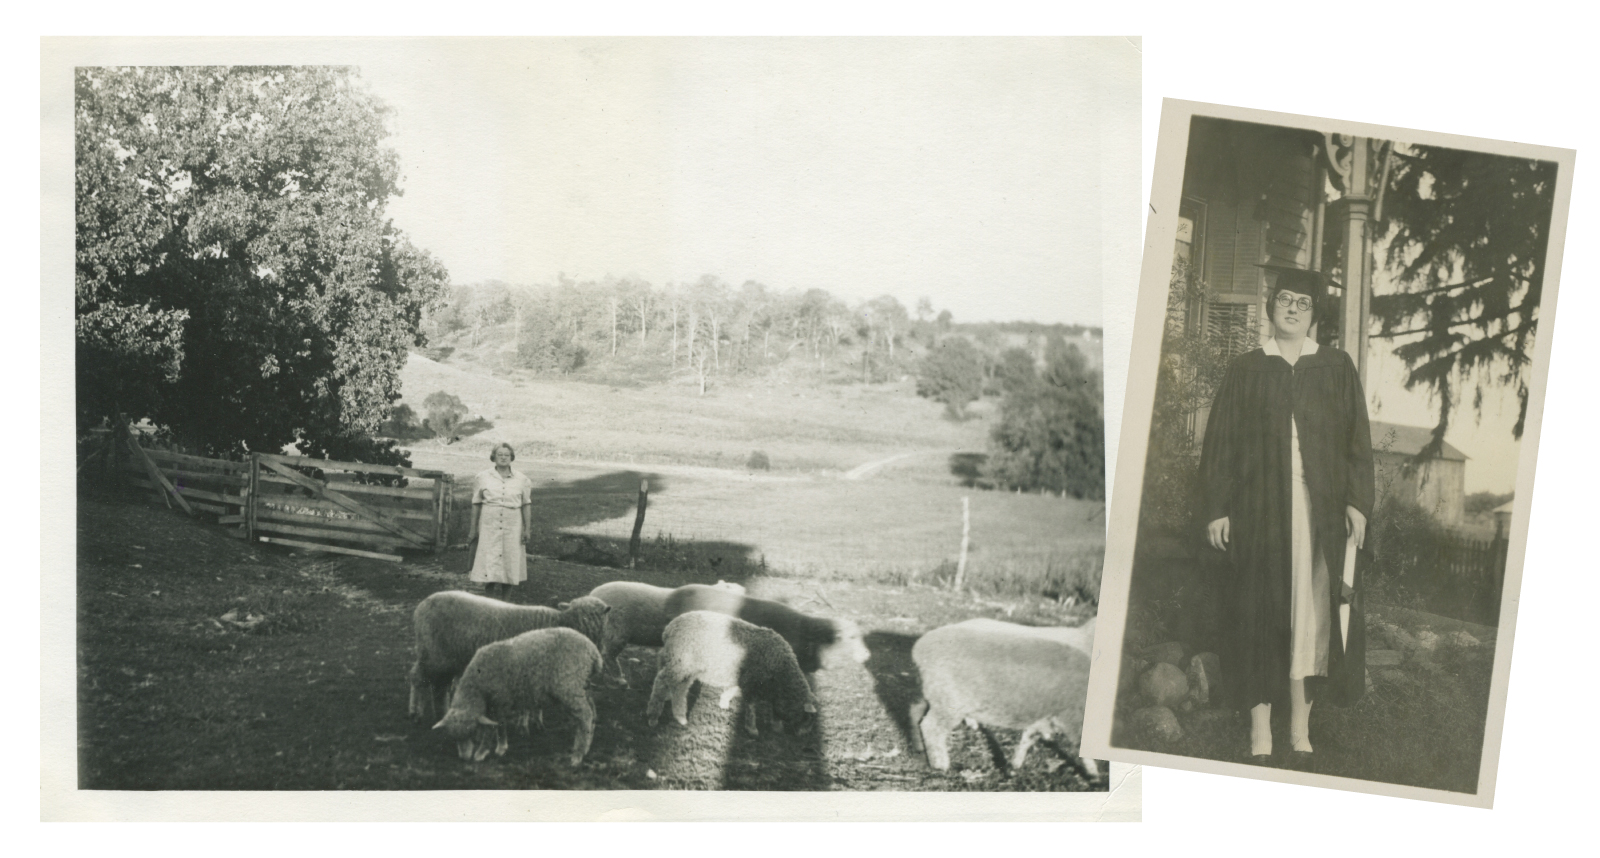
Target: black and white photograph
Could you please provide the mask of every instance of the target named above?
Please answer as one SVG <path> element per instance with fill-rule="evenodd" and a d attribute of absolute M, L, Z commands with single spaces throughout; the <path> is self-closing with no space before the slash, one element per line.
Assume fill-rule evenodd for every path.
<path fill-rule="evenodd" d="M 436 818 L 594 819 L 621 808 L 648 818 L 765 818 L 1138 820 L 1139 768 L 1085 753 L 1081 739 L 1108 530 L 1102 292 L 1136 279 L 1140 64 L 1137 38 L 605 39 L 45 40 L 44 183 L 66 220 L 46 223 L 45 291 L 72 297 L 71 368 L 54 394 L 71 407 L 75 564 L 46 586 L 45 605 L 72 617 L 68 647 L 46 648 L 47 687 L 67 696 L 76 721 L 45 721 L 45 815 L 57 818 L 190 818 L 222 792 L 272 793 L 265 818 L 327 818 L 331 792 L 394 791 L 387 811 Z M 1470 509 L 1515 482 L 1507 471 L 1463 499 Z"/>
<path fill-rule="evenodd" d="M 1103 627 L 1085 744 L 1121 760 L 1483 806 L 1490 805 L 1535 456 L 1573 152 L 1169 100 L 1164 107 L 1112 511 Z"/>

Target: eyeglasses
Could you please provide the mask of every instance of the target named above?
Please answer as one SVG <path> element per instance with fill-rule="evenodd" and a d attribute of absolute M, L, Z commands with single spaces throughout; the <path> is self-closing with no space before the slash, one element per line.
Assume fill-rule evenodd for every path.
<path fill-rule="evenodd" d="M 1278 307 L 1285 309 L 1294 306 L 1303 312 L 1311 310 L 1314 305 L 1313 300 L 1309 297 L 1300 297 L 1297 299 L 1287 292 L 1280 292 L 1277 297 L 1275 302 Z"/>

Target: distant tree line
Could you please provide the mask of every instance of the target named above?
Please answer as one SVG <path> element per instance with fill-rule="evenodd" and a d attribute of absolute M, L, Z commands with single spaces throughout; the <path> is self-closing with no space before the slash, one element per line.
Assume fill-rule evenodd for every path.
<path fill-rule="evenodd" d="M 720 376 L 755 374 L 782 362 L 805 361 L 821 372 L 844 375 L 865 382 L 881 382 L 916 373 L 923 355 L 955 332 L 984 346 L 983 383 L 992 389 L 996 383 L 996 362 L 1008 335 L 1024 335 L 1037 341 L 1040 352 L 1046 335 L 1081 335 L 1090 329 L 1080 326 L 1011 323 L 955 324 L 949 310 L 935 311 L 930 298 L 920 298 L 913 313 L 890 294 L 850 304 L 823 289 L 779 290 L 750 279 L 736 287 L 710 274 L 688 283 L 653 284 L 633 278 L 577 279 L 563 274 L 550 284 L 516 285 L 495 281 L 451 286 L 422 325 L 435 344 L 451 340 L 472 347 L 512 338 L 517 366 L 545 374 L 566 374 L 608 363 L 623 363 L 638 376 L 653 372 L 688 377 L 703 385 Z"/>

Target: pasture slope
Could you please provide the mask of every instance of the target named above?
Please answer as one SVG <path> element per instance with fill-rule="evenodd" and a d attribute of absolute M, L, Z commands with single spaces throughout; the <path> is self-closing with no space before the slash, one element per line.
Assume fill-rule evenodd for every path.
<path fill-rule="evenodd" d="M 543 533 L 596 540 L 614 554 L 630 537 L 640 479 L 651 481 L 644 536 L 705 559 L 797 577 L 903 584 L 950 578 L 961 550 L 963 496 L 971 508 L 967 583 L 982 594 L 1033 593 L 1096 599 L 1105 536 L 1102 502 L 977 490 L 972 485 L 986 445 L 992 403 L 977 403 L 971 421 L 947 421 L 939 404 L 916 397 L 910 380 L 884 385 L 838 384 L 785 375 L 715 387 L 704 397 L 685 384 L 634 388 L 476 372 L 412 355 L 403 375 L 405 400 L 417 404 L 439 389 L 459 396 L 487 428 L 449 446 L 428 439 L 409 446 L 416 466 L 456 472 L 464 497 L 470 476 L 488 465 L 489 449 L 503 440 L 519 450 L 517 466 L 538 485 L 536 518 Z M 758 449 L 770 459 L 770 470 L 747 470 L 745 461 Z M 536 541 L 535 553 L 573 557 L 573 549 Z M 466 540 L 465 503 L 458 504 L 454 539 Z"/>
<path fill-rule="evenodd" d="M 740 577 L 755 595 L 786 600 L 802 610 L 852 618 L 862 625 L 872 657 L 864 667 L 819 673 L 820 729 L 809 737 L 749 736 L 735 729 L 737 712 L 718 710 L 714 693 L 697 694 L 687 729 L 668 723 L 652 730 L 643 722 L 656 653 L 639 647 L 625 650 L 628 684 L 606 679 L 594 692 L 599 717 L 592 752 L 576 769 L 561 760 L 572 734 L 564 715 L 551 715 L 546 730 L 514 738 L 509 756 L 477 763 L 459 761 L 450 742 L 406 718 L 411 608 L 429 593 L 462 586 L 461 554 L 409 560 L 405 565 L 247 545 L 173 511 L 91 492 L 80 493 L 78 512 L 79 786 L 86 789 L 488 789 L 1079 790 L 1095 788 L 1069 760 L 1073 748 L 1036 750 L 1021 771 L 1011 772 L 983 734 L 962 728 L 953 736 L 951 773 L 933 773 L 908 748 L 906 711 L 917 690 L 909 646 L 922 631 L 976 614 L 1072 625 L 1085 610 L 1037 600 L 981 601 L 935 589 L 728 575 L 725 568 L 621 571 L 542 559 L 514 600 L 546 604 L 580 595 L 604 580 L 626 577 L 664 585 Z M 1011 748 L 1018 733 L 1000 729 L 994 737 Z"/>

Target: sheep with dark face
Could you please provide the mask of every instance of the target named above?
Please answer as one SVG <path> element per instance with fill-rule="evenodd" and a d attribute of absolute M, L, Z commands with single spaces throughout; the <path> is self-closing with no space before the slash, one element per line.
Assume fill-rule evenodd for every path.
<path fill-rule="evenodd" d="M 931 768 L 949 769 L 948 734 L 959 724 L 1000 726 L 1024 731 L 1010 765 L 1020 769 L 1032 744 L 1040 738 L 1060 737 L 1075 746 L 1080 740 L 1091 656 L 1093 621 L 1074 629 L 1043 629 L 984 619 L 975 619 L 938 628 L 923 635 L 913 646 L 912 657 L 920 673 L 923 698 L 911 706 L 912 746 L 924 752 Z M 1086 775 L 1098 777 L 1097 765 L 1090 759 L 1080 759 Z"/>
<path fill-rule="evenodd" d="M 578 721 L 569 761 L 574 767 L 582 761 L 592 741 L 595 712 L 587 690 L 588 683 L 602 671 L 598 648 L 585 636 L 569 628 L 551 628 L 525 632 L 507 640 L 489 643 L 477 651 L 461 676 L 447 714 L 435 725 L 456 741 L 458 754 L 462 759 L 483 760 L 491 750 L 488 731 L 493 731 L 493 752 L 502 756 L 509 747 L 504 724 L 553 704 L 563 706 Z"/>
<path fill-rule="evenodd" d="M 667 598 L 675 591 L 671 588 L 660 587 L 634 581 L 612 581 L 594 588 L 589 595 L 600 599 L 612 608 L 606 640 L 600 644 L 603 661 L 609 665 L 615 663 L 618 675 L 625 678 L 619 656 L 626 645 L 658 647 L 662 645 L 662 633 L 673 616 L 666 612 Z M 719 581 L 714 588 L 736 594 L 744 594 L 744 588 L 738 584 Z"/>
<path fill-rule="evenodd" d="M 809 675 L 820 669 L 864 663 L 871 655 L 864 642 L 859 628 L 851 620 L 819 617 L 805 614 L 781 603 L 750 597 L 740 593 L 705 585 L 685 585 L 674 590 L 667 596 L 663 609 L 669 618 L 693 611 L 711 611 L 728 615 L 778 632 L 791 647 L 802 671 Z"/>
<path fill-rule="evenodd" d="M 409 710 L 412 717 L 427 722 L 445 709 L 450 684 L 459 678 L 480 647 L 530 630 L 563 627 L 578 631 L 598 648 L 604 644 L 610 609 L 602 600 L 587 596 L 560 605 L 560 610 L 548 607 L 515 605 L 462 591 L 444 591 L 425 598 L 415 609 L 413 617 L 416 659 L 410 673 L 411 694 Z"/>
<path fill-rule="evenodd" d="M 695 681 L 724 689 L 718 703 L 726 710 L 735 696 L 744 697 L 746 731 L 757 736 L 757 708 L 766 705 L 775 728 L 781 732 L 786 721 L 794 725 L 797 733 L 809 732 L 818 709 L 816 699 L 789 645 L 777 632 L 713 611 L 690 611 L 672 619 L 663 633 L 664 645 L 646 713 L 649 724 L 654 726 L 669 699 L 674 717 L 680 725 L 687 725 L 687 697 Z"/>

